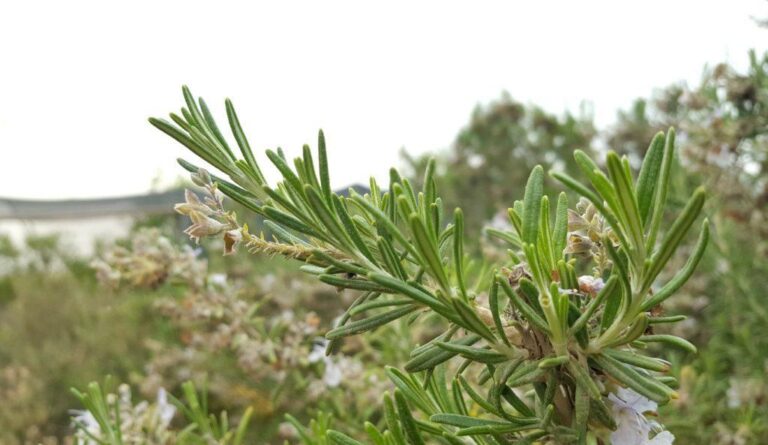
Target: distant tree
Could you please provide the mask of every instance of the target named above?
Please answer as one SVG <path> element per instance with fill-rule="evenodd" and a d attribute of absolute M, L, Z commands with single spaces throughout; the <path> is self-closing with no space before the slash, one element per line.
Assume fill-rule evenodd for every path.
<path fill-rule="evenodd" d="M 754 51 L 750 53 L 750 66 L 744 74 L 726 64 L 720 64 L 705 70 L 701 83 L 692 88 L 684 84 L 676 84 L 657 92 L 652 100 L 637 99 L 630 112 L 620 112 L 617 124 L 608 131 L 607 145 L 616 150 L 640 158 L 647 147 L 645 143 L 649 135 L 673 126 L 678 130 L 681 162 L 691 172 L 701 175 L 719 198 L 718 206 L 728 218 L 744 222 L 765 217 L 765 207 L 768 203 L 768 53 L 758 56 Z M 763 227 L 763 235 L 768 233 Z"/>
<path fill-rule="evenodd" d="M 591 153 L 594 138 L 596 134 L 591 115 L 584 110 L 578 115 L 566 114 L 562 116 L 553 115 L 534 105 L 525 105 L 512 99 L 506 92 L 500 99 L 485 105 L 478 105 L 473 112 L 469 123 L 459 134 L 450 149 L 437 156 L 437 180 L 442 190 L 446 191 L 444 197 L 447 210 L 453 209 L 458 203 L 462 203 L 470 233 L 479 231 L 481 227 L 499 211 L 506 211 L 520 195 L 530 170 L 539 163 L 547 169 L 554 167 L 573 173 L 572 152 L 578 148 Z M 421 182 L 429 155 L 413 157 L 404 152 L 404 157 L 417 183 Z"/>

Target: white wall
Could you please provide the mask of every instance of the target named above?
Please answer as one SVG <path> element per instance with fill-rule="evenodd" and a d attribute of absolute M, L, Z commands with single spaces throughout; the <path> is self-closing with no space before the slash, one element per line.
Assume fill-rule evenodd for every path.
<path fill-rule="evenodd" d="M 98 240 L 110 241 L 126 235 L 129 231 L 135 216 L 108 216 L 84 219 L 47 220 L 39 221 L 30 221 L 8 220 L 0 221 L 0 234 L 8 234 L 17 246 L 21 245 L 28 235 L 48 235 L 57 233 L 61 234 L 61 239 L 63 246 L 73 249 L 74 254 L 87 256 L 93 253 L 94 243 Z"/>

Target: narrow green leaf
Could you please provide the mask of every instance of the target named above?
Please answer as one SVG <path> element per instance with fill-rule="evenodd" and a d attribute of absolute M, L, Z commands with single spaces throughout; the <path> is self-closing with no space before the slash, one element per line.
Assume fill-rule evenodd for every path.
<path fill-rule="evenodd" d="M 312 210 L 322 223 L 324 227 L 335 239 L 337 246 L 348 251 L 354 251 L 353 244 L 348 233 L 344 229 L 338 219 L 333 209 L 328 208 L 326 204 L 316 190 L 309 185 L 304 185 L 304 193 Z"/>
<path fill-rule="evenodd" d="M 236 159 L 226 140 L 219 129 L 207 105 L 203 99 L 199 97 L 198 102 L 200 106 L 204 120 L 207 126 L 216 140 L 225 150 L 233 161 Z"/>
<path fill-rule="evenodd" d="M 301 160 L 302 170 L 297 169 L 297 171 L 302 171 L 306 179 L 305 182 L 311 185 L 317 189 L 321 189 L 315 170 L 314 163 L 310 147 L 308 145 L 304 144 L 302 148 L 302 156 Z"/>
<path fill-rule="evenodd" d="M 570 361 L 567 366 L 571 375 L 579 386 L 588 393 L 591 398 L 597 400 L 601 400 L 601 391 L 590 374 L 589 367 L 576 361 Z"/>
<path fill-rule="evenodd" d="M 654 137 L 645 155 L 638 178 L 636 188 L 636 193 L 640 215 L 644 225 L 648 222 L 653 206 L 654 197 L 657 183 L 661 174 L 662 162 L 664 155 L 664 147 L 665 137 L 663 132 L 659 132 Z"/>
<path fill-rule="evenodd" d="M 424 178 L 423 190 L 425 197 L 427 203 L 433 203 L 437 197 L 436 194 L 436 186 L 434 177 L 435 171 L 435 158 L 430 158 L 427 163 Z"/>
<path fill-rule="evenodd" d="M 360 334 L 364 332 L 369 331 L 402 317 L 418 309 L 418 306 L 412 305 L 399 308 L 363 319 L 354 321 L 350 323 L 331 330 L 326 333 L 326 338 L 332 340 L 337 338 Z"/>
<path fill-rule="evenodd" d="M 489 304 L 495 326 L 499 337 L 507 346 L 511 346 L 510 342 L 506 335 L 502 322 L 499 309 L 498 294 L 499 285 L 496 279 L 494 279 L 491 284 L 491 288 L 489 292 Z"/>
<path fill-rule="evenodd" d="M 323 130 L 319 130 L 318 135 L 318 154 L 319 166 L 320 180 L 323 194 L 326 200 L 329 201 L 332 191 L 330 183 L 330 179 L 326 146 L 326 143 Z"/>
<path fill-rule="evenodd" d="M 538 225 L 540 214 L 540 207 L 543 194 L 543 168 L 538 164 L 531 172 L 526 185 L 524 203 L 523 226 L 523 240 L 527 243 L 536 243 L 538 232 Z"/>
<path fill-rule="evenodd" d="M 410 227 L 413 234 L 415 243 L 422 256 L 426 261 L 432 276 L 438 281 L 443 291 L 450 295 L 450 286 L 441 260 L 436 246 L 429 237 L 422 221 L 417 214 L 414 213 L 409 216 Z"/>
<path fill-rule="evenodd" d="M 676 336 L 670 335 L 648 335 L 640 337 L 639 340 L 645 342 L 658 342 L 667 344 L 684 350 L 691 353 L 696 354 L 697 350 L 696 346 L 686 340 Z"/>
<path fill-rule="evenodd" d="M 562 191 L 558 197 L 553 235 L 554 249 L 555 259 L 559 259 L 563 258 L 563 253 L 566 247 L 567 242 L 568 224 L 568 202 L 567 195 Z"/>
<path fill-rule="evenodd" d="M 367 259 L 373 264 L 376 265 L 377 263 L 370 250 L 363 240 L 356 226 L 350 217 L 347 209 L 338 195 L 331 195 L 331 200 L 336 211 L 336 215 L 339 217 L 346 232 L 354 245 L 363 255 Z"/>
<path fill-rule="evenodd" d="M 351 309 L 350 315 L 357 315 L 365 312 L 369 310 L 374 309 L 385 307 L 399 306 L 403 306 L 409 304 L 413 304 L 412 300 L 408 298 L 398 299 L 390 299 L 381 297 L 383 298 L 378 298 L 372 301 L 368 301 L 360 304 Z"/>
<path fill-rule="evenodd" d="M 507 356 L 488 349 L 476 348 L 461 345 L 454 343 L 440 342 L 436 342 L 436 344 L 439 348 L 456 353 L 464 357 L 480 363 L 496 364 L 508 360 Z"/>
<path fill-rule="evenodd" d="M 577 384 L 574 398 L 575 404 L 574 408 L 575 414 L 573 421 L 573 428 L 578 432 L 578 441 L 577 445 L 587 445 L 587 429 L 590 412 L 590 396 L 583 386 Z"/>
<path fill-rule="evenodd" d="M 706 218 L 702 224 L 701 231 L 696 245 L 691 256 L 690 256 L 681 270 L 653 296 L 643 303 L 642 310 L 647 311 L 661 303 L 673 294 L 688 281 L 705 253 L 709 238 L 709 223 Z"/>
<path fill-rule="evenodd" d="M 643 356 L 629 351 L 612 349 L 604 349 L 602 353 L 624 363 L 645 369 L 660 372 L 668 372 L 671 368 L 669 362 L 656 358 Z"/>
<path fill-rule="evenodd" d="M 642 219 L 639 212 L 635 194 L 630 178 L 627 175 L 618 156 L 615 152 L 609 152 L 607 156 L 607 164 L 609 173 L 616 193 L 617 199 L 623 218 L 628 225 L 627 229 L 634 243 L 633 246 L 640 252 L 644 253 Z"/>
<path fill-rule="evenodd" d="M 405 444 L 405 437 L 393 402 L 389 393 L 385 392 L 384 397 L 384 415 L 388 430 L 392 435 L 397 445 Z"/>
<path fill-rule="evenodd" d="M 419 258 L 419 255 L 412 243 L 408 241 L 396 225 L 392 216 L 389 216 L 379 209 L 375 207 L 368 201 L 362 197 L 353 195 L 352 200 L 367 211 L 376 221 L 379 226 L 379 229 L 391 236 L 405 249 L 415 258 Z"/>
<path fill-rule="evenodd" d="M 533 310 L 511 287 L 506 279 L 500 276 L 496 276 L 496 281 L 501 284 L 502 289 L 504 290 L 513 305 L 523 316 L 527 321 L 541 331 L 546 333 L 549 332 L 549 327 L 546 321 Z"/>
<path fill-rule="evenodd" d="M 461 428 L 465 428 L 479 426 L 506 426 L 510 425 L 510 422 L 494 420 L 448 413 L 441 413 L 439 414 L 435 414 L 430 417 L 431 422 L 453 426 Z"/>
<path fill-rule="evenodd" d="M 479 317 L 470 304 L 458 298 L 452 297 L 450 300 L 455 311 L 461 318 L 470 330 L 480 335 L 490 343 L 496 343 L 496 340 L 489 328 Z"/>
<path fill-rule="evenodd" d="M 512 387 L 518 387 L 540 381 L 547 371 L 538 367 L 538 361 L 531 361 L 519 367 L 509 378 L 506 382 Z"/>
<path fill-rule="evenodd" d="M 463 245 L 464 227 L 464 221 L 463 214 L 460 208 L 456 208 L 454 214 L 453 247 L 454 267 L 457 281 L 461 294 L 466 301 L 467 295 L 463 269 L 464 253 Z"/>
<path fill-rule="evenodd" d="M 559 356 L 546 358 L 539 360 L 538 367 L 542 369 L 547 369 L 559 366 L 565 364 L 570 360 L 570 356 L 566 355 Z"/>
<path fill-rule="evenodd" d="M 259 185 L 265 185 L 266 181 L 255 159 L 247 139 L 244 133 L 232 102 L 230 99 L 225 99 L 225 106 L 230 127 L 230 128 L 243 156 L 247 163 L 255 173 L 259 179 Z"/>
<path fill-rule="evenodd" d="M 230 165 L 220 158 L 220 155 L 213 153 L 208 149 L 202 146 L 170 123 L 162 119 L 154 118 L 149 118 L 149 123 L 151 124 L 186 147 L 202 159 L 214 167 L 228 174 L 234 174 Z"/>
<path fill-rule="evenodd" d="M 275 167 L 280 171 L 287 185 L 288 185 L 299 195 L 303 196 L 304 192 L 303 186 L 299 178 L 290 168 L 283 157 L 271 150 L 267 150 L 266 154 Z"/>
<path fill-rule="evenodd" d="M 546 195 L 541 197 L 540 214 L 538 224 L 537 251 L 541 260 L 545 267 L 545 270 L 550 272 L 556 268 L 555 249 L 551 237 L 549 200 Z"/>
<path fill-rule="evenodd" d="M 610 430 L 616 430 L 618 426 L 614 419 L 611 411 L 601 399 L 590 398 L 590 414 L 591 418 L 596 420 Z"/>
<path fill-rule="evenodd" d="M 673 316 L 667 316 L 653 317 L 649 318 L 649 324 L 657 324 L 670 323 L 674 323 L 686 320 L 688 317 L 681 315 L 675 315 Z"/>
<path fill-rule="evenodd" d="M 436 411 L 437 407 L 431 396 L 426 392 L 424 382 L 419 380 L 415 375 L 406 374 L 398 369 L 391 366 L 386 366 L 385 369 L 386 374 L 398 390 L 418 409 L 428 414 Z"/>
<path fill-rule="evenodd" d="M 669 180 L 671 168 L 674 160 L 675 142 L 675 132 L 673 128 L 670 128 L 665 139 L 665 144 L 662 162 L 660 168 L 660 172 L 654 192 L 654 197 L 652 203 L 650 227 L 648 231 L 648 236 L 646 240 L 646 248 L 648 252 L 651 252 L 655 244 L 658 231 L 660 227 L 666 202 L 669 186 Z"/>
<path fill-rule="evenodd" d="M 624 286 L 616 285 L 611 291 L 610 293 L 606 293 L 605 299 L 606 301 L 601 320 L 601 331 L 603 331 L 609 327 L 617 317 L 622 307 L 626 305 L 624 300 L 628 300 L 628 296 L 625 295 L 626 291 Z"/>
<path fill-rule="evenodd" d="M 527 430 L 536 428 L 535 426 L 529 425 L 520 425 L 509 424 L 505 425 L 489 425 L 470 427 L 461 429 L 456 432 L 456 436 L 476 436 L 489 434 L 490 435 L 497 435 L 508 434 Z"/>
<path fill-rule="evenodd" d="M 319 280 L 327 284 L 340 288 L 385 293 L 390 293 L 391 290 L 374 282 L 368 281 L 361 279 L 349 279 L 340 277 L 335 275 L 325 274 L 318 275 Z"/>
<path fill-rule="evenodd" d="M 458 374 L 457 377 L 461 386 L 466 394 L 479 406 L 489 412 L 497 415 L 501 417 L 503 415 L 497 409 L 482 396 L 475 391 L 462 375 Z"/>
<path fill-rule="evenodd" d="M 384 436 L 378 428 L 367 420 L 364 424 L 364 428 L 369 438 L 373 441 L 374 445 L 386 445 L 386 441 Z"/>
<path fill-rule="evenodd" d="M 277 209 L 271 206 L 265 206 L 261 208 L 264 216 L 272 220 L 281 226 L 294 230 L 304 235 L 324 239 L 325 237 L 315 230 L 292 216 Z"/>
<path fill-rule="evenodd" d="M 407 273 L 401 262 L 399 255 L 395 251 L 390 241 L 383 237 L 378 237 L 377 242 L 379 253 L 383 260 L 386 270 L 401 280 L 407 280 Z"/>
<path fill-rule="evenodd" d="M 635 371 L 628 365 L 624 364 L 605 355 L 597 355 L 593 357 L 603 370 L 623 384 L 649 399 L 661 404 L 667 403 L 670 398 L 668 392 L 669 388 L 665 389 L 661 388 L 662 384 L 650 377 L 644 376 Z"/>
<path fill-rule="evenodd" d="M 326 434 L 331 443 L 335 445 L 363 445 L 362 443 L 340 432 L 333 430 L 328 430 Z"/>
<path fill-rule="evenodd" d="M 410 360 L 406 363 L 404 367 L 406 371 L 412 373 L 430 369 L 458 355 L 458 353 L 450 350 L 441 348 L 432 343 L 429 348 L 424 349 L 418 354 L 412 356 Z M 481 337 L 475 334 L 471 334 L 454 341 L 450 344 L 465 346 L 471 345 L 479 341 Z"/>
<path fill-rule="evenodd" d="M 406 437 L 407 442 L 411 445 L 423 445 L 424 443 L 420 433 L 406 401 L 400 390 L 396 389 L 394 393 L 397 411 Z"/>
<path fill-rule="evenodd" d="M 431 295 L 421 290 L 414 287 L 407 283 L 382 273 L 376 272 L 372 272 L 367 275 L 368 279 L 385 287 L 410 298 L 429 307 L 436 312 L 449 320 L 462 326 L 465 326 L 463 320 L 451 309 L 447 307 L 441 302 Z"/>
<path fill-rule="evenodd" d="M 608 213 L 603 204 L 603 200 L 596 194 L 583 185 L 578 181 L 565 173 L 557 172 L 550 172 L 550 176 L 557 180 L 570 189 L 579 195 L 584 197 L 590 201 L 600 213 L 604 215 Z"/>
<path fill-rule="evenodd" d="M 705 194 L 704 189 L 700 187 L 694 193 L 679 216 L 672 225 L 665 235 L 658 250 L 652 257 L 651 265 L 646 274 L 643 285 L 644 289 L 648 289 L 671 257 L 686 234 L 691 226 L 697 218 L 703 206 L 705 199 Z"/>

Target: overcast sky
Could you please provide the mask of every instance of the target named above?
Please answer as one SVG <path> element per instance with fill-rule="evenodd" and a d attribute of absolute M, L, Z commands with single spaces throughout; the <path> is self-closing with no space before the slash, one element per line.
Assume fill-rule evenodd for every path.
<path fill-rule="evenodd" d="M 366 181 L 371 174 L 384 178 L 389 167 L 399 163 L 399 149 L 421 152 L 446 148 L 464 124 L 475 104 L 497 98 L 504 89 L 523 102 L 538 104 L 553 112 L 576 111 L 583 99 L 592 102 L 599 126 L 610 124 L 618 108 L 626 108 L 636 96 L 647 96 L 655 89 L 679 80 L 698 81 L 705 63 L 727 61 L 744 68 L 748 49 L 767 50 L 768 32 L 755 26 L 751 16 L 768 17 L 768 2 L 762 0 L 606 2 L 597 1 L 477 2 L 377 2 L 269 2 L 269 7 L 250 2 L 137 1 L 123 2 L 41 1 L 4 2 L 0 8 L 0 148 L 2 155 L 0 196 L 32 198 L 96 197 L 146 192 L 155 176 L 168 183 L 180 174 L 174 158 L 192 155 L 147 124 L 146 117 L 164 115 L 181 107 L 180 85 L 188 84 L 196 95 L 204 96 L 223 120 L 223 98 L 233 98 L 252 145 L 265 161 L 263 149 L 282 146 L 289 155 L 297 155 L 303 143 L 315 146 L 317 128 L 326 130 L 334 186 Z"/>

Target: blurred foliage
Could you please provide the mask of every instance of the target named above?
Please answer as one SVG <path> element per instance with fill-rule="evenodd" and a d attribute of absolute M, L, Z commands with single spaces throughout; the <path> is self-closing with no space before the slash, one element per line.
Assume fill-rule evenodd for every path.
<path fill-rule="evenodd" d="M 470 235 L 478 234 L 483 225 L 498 212 L 503 212 L 506 220 L 506 210 L 514 200 L 519 198 L 531 170 L 537 165 L 542 165 L 546 172 L 554 168 L 572 175 L 578 170 L 572 161 L 574 150 L 579 149 L 591 154 L 596 133 L 591 116 L 585 108 L 579 115 L 566 114 L 562 116 L 553 115 L 534 105 L 524 105 L 505 93 L 500 99 L 484 106 L 476 107 L 467 126 L 462 129 L 449 150 L 436 156 L 436 179 L 443 193 L 442 197 L 447 209 L 453 209 L 461 204 L 466 220 L 466 229 Z M 403 152 L 403 157 L 418 187 L 422 184 L 427 162 L 434 154 L 427 154 L 415 157 Z"/>
<path fill-rule="evenodd" d="M 64 436 L 70 431 L 68 409 L 73 406 L 73 398 L 62 389 L 110 374 L 128 378 L 130 373 L 141 368 L 148 355 L 141 346 L 147 336 L 162 337 L 164 323 L 151 315 L 149 303 L 153 296 L 143 292 L 136 292 L 127 297 L 108 293 L 99 288 L 87 263 L 70 257 L 65 246 L 51 237 L 30 239 L 22 246 L 13 246 L 16 253 L 13 271 L 0 279 L 3 297 L 0 306 L 0 398 L 0 442 L 5 444 L 36 443 L 48 436 Z"/>

